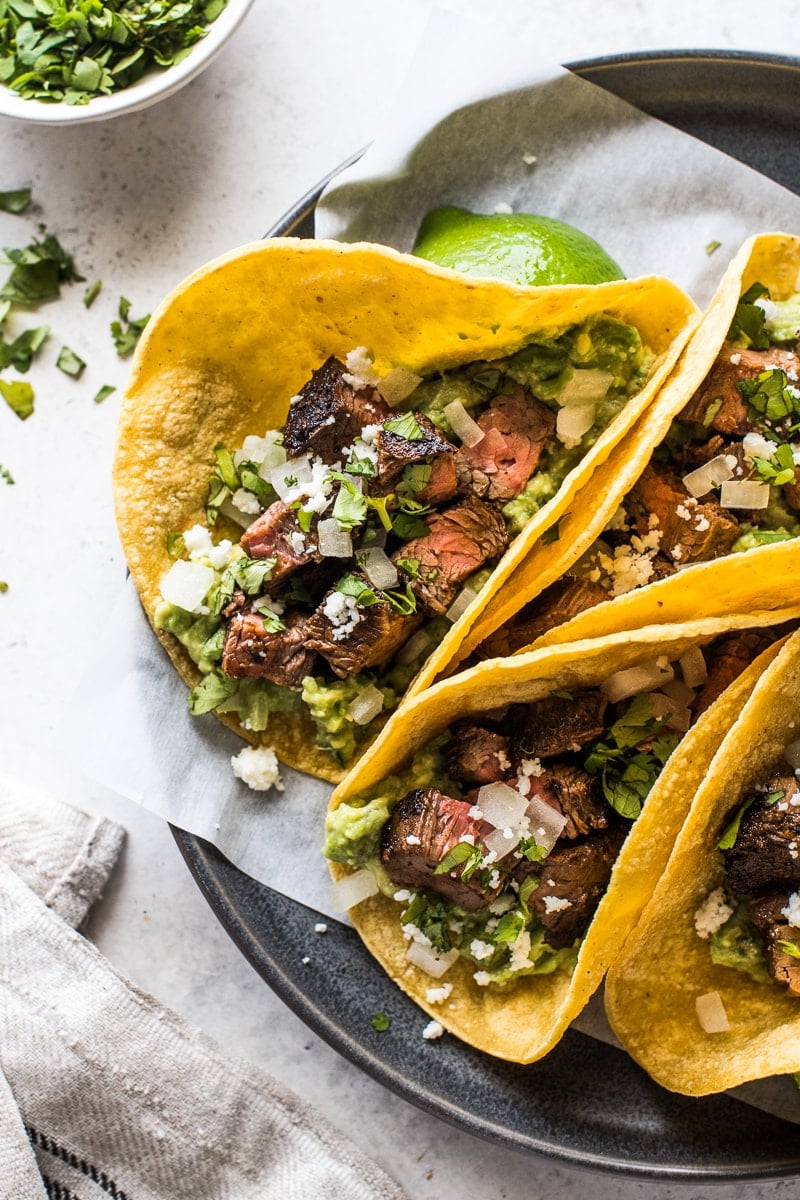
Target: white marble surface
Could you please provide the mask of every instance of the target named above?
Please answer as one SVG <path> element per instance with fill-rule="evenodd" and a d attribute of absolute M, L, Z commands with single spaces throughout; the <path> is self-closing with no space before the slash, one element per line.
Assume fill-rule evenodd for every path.
<path fill-rule="evenodd" d="M 71 132 L 0 120 L 0 190 L 31 184 L 40 210 L 31 218 L 0 215 L 0 245 L 22 245 L 40 219 L 71 249 L 87 279 L 103 278 L 105 290 L 87 314 L 77 286 L 40 315 L 54 327 L 51 343 L 29 377 L 37 392 L 37 411 L 24 425 L 3 405 L 0 409 L 0 462 L 17 480 L 13 488 L 0 481 L 0 576 L 10 587 L 0 599 L 2 769 L 122 822 L 130 832 L 124 858 L 88 932 L 130 979 L 212 1034 L 231 1052 L 257 1062 L 312 1103 L 407 1187 L 411 1200 L 548 1197 L 582 1197 L 588 1184 L 600 1199 L 686 1196 L 770 1200 L 797 1195 L 793 1181 L 721 1187 L 643 1183 L 587 1173 L 490 1146 L 420 1113 L 359 1073 L 305 1028 L 262 983 L 216 922 L 188 875 L 165 823 L 127 802 L 83 783 L 58 749 L 59 710 L 70 699 L 95 628 L 121 587 L 124 565 L 114 527 L 109 478 L 119 391 L 98 408 L 91 399 L 102 383 L 125 384 L 126 364 L 117 359 L 107 330 L 120 294 L 131 298 L 134 316 L 148 311 L 184 274 L 219 252 L 260 236 L 301 193 L 379 131 L 382 110 L 401 77 L 429 8 L 422 0 L 258 0 L 239 35 L 203 76 L 155 109 Z M 800 3 L 773 2 L 765 17 L 747 0 L 653 0 L 600 6 L 589 0 L 509 0 L 451 0 L 453 15 L 498 24 L 556 62 L 634 50 L 687 47 L 748 49 L 784 53 L 796 47 Z M 55 356 L 64 341 L 90 364 L 78 383 L 54 369 Z"/>

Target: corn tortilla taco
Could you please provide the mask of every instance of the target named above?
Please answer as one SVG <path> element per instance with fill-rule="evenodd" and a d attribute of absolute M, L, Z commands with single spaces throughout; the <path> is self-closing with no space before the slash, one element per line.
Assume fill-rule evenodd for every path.
<path fill-rule="evenodd" d="M 180 285 L 155 312 L 140 343 L 121 412 L 114 473 L 116 511 L 123 548 L 148 618 L 189 687 L 192 712 L 213 711 L 251 742 L 273 745 L 283 762 L 335 781 L 406 692 L 423 662 L 434 675 L 449 661 L 475 617 L 647 408 L 673 366 L 697 318 L 694 304 L 671 282 L 656 277 L 598 285 L 533 288 L 470 278 L 381 247 L 278 239 L 246 246 L 205 266 Z"/>
<path fill-rule="evenodd" d="M 692 800 L 720 744 L 787 626 L 755 627 L 721 619 L 644 630 L 485 662 L 437 684 L 399 709 L 331 797 L 324 850 L 330 861 L 336 899 L 349 913 L 364 942 L 398 985 L 448 1031 L 489 1054 L 517 1062 L 533 1062 L 551 1049 L 597 989 L 653 891 Z M 800 607 L 779 614 L 797 623 Z"/>
<path fill-rule="evenodd" d="M 670 379 L 638 424 L 593 475 L 545 542 L 540 541 L 515 575 L 514 587 L 496 591 L 462 642 L 459 655 L 500 656 L 533 645 L 551 645 L 651 624 L 726 614 L 733 610 L 770 609 L 792 601 L 788 593 L 800 564 L 800 406 L 798 340 L 800 325 L 800 238 L 778 233 L 751 237 L 736 255 Z"/>
<path fill-rule="evenodd" d="M 764 671 L 710 764 L 662 877 L 635 930 L 606 980 L 606 1009 L 613 1028 L 626 1050 L 664 1087 L 692 1096 L 718 1092 L 750 1080 L 800 1071 L 800 857 L 800 789 L 796 775 L 798 756 L 797 696 L 800 692 L 800 637 L 794 634 Z"/>

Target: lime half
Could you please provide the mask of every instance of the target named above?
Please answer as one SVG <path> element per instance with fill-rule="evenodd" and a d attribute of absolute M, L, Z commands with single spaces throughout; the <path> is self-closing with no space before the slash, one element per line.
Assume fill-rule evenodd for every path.
<path fill-rule="evenodd" d="M 622 270 L 594 239 L 568 224 L 554 218 L 526 213 L 476 214 L 460 207 L 448 206 L 433 210 L 422 220 L 413 253 L 433 263 L 475 276 L 501 278 L 520 285 L 595 284 L 625 278 Z"/>

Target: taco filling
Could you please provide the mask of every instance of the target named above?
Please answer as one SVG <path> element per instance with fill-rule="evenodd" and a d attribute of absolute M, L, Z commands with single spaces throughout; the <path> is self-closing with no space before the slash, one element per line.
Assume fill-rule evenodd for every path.
<path fill-rule="evenodd" d="M 428 744 L 405 770 L 330 810 L 326 821 L 326 857 L 354 869 L 340 884 L 350 903 L 380 891 L 397 901 L 397 919 L 409 944 L 407 960 L 434 978 L 443 975 L 461 956 L 470 962 L 475 984 L 505 983 L 520 976 L 573 970 L 583 936 L 606 889 L 619 851 L 649 792 L 683 734 L 776 635 L 774 631 L 748 630 L 719 637 L 702 648 L 693 645 L 673 664 L 665 657 L 614 673 L 598 687 L 555 692 L 532 703 L 517 703 L 480 720 L 464 719 Z"/>
<path fill-rule="evenodd" d="M 727 816 L 719 843 L 724 863 L 724 882 L 710 892 L 694 916 L 697 934 L 708 941 L 712 962 L 742 971 L 757 981 L 778 985 L 789 995 L 800 998 L 800 783 L 786 760 Z M 787 748 L 786 757 L 795 762 L 798 746 L 796 741 Z"/>
<path fill-rule="evenodd" d="M 246 730 L 265 730 L 270 713 L 304 706 L 316 725 L 318 744 L 344 766 L 371 725 L 393 708 L 424 661 L 484 585 L 513 538 L 549 499 L 629 398 L 641 389 L 654 359 L 635 327 L 605 315 L 530 339 L 523 349 L 505 359 L 478 362 L 425 379 L 399 368 L 380 378 L 362 347 L 342 361 L 330 356 L 291 400 L 283 428 L 254 432 L 238 446 L 217 446 L 207 499 L 205 523 L 170 535 L 174 564 L 161 581 L 155 626 L 180 640 L 203 675 L 189 696 L 192 713 L 236 713 Z M 241 531 L 238 538 L 214 536 L 220 526 Z"/>
<path fill-rule="evenodd" d="M 697 564 L 769 544 L 793 539 L 800 535 L 800 400 L 798 338 L 800 330 L 800 292 L 780 301 L 772 301 L 767 288 L 756 282 L 741 297 L 725 341 L 705 381 L 674 420 L 669 431 L 600 538 L 559 580 L 548 587 L 479 647 L 480 657 L 500 656 L 514 652 L 592 607 Z"/>

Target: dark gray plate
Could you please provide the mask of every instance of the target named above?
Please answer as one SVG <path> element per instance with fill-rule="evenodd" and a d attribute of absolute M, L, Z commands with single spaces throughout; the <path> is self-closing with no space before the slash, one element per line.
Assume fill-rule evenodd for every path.
<path fill-rule="evenodd" d="M 653 1083 L 625 1054 L 571 1030 L 542 1062 L 523 1067 L 496 1061 L 450 1038 L 442 1039 L 431 1053 L 418 1036 L 426 1018 L 389 980 L 350 928 L 332 924 L 325 939 L 313 935 L 317 913 L 253 881 L 228 863 L 212 846 L 176 829 L 174 836 L 199 886 L 229 934 L 271 987 L 311 1028 L 355 1064 L 411 1102 L 465 1130 L 515 1148 L 543 1153 L 570 1163 L 653 1179 L 744 1180 L 800 1174 L 800 1139 L 798 1128 L 724 1096 L 692 1100 L 668 1093 Z M 800 163 L 795 134 L 800 116 L 800 60 L 744 53 L 691 51 L 622 56 L 568 65 L 579 75 L 610 90 L 640 108 L 733 155 L 800 194 Z M 296 204 L 269 234 L 313 236 L 313 209 L 326 180 Z M 391 1029 L 377 1034 L 369 1022 L 377 1010 L 392 1015 Z M 300 963 L 313 940 L 313 964 Z"/>

